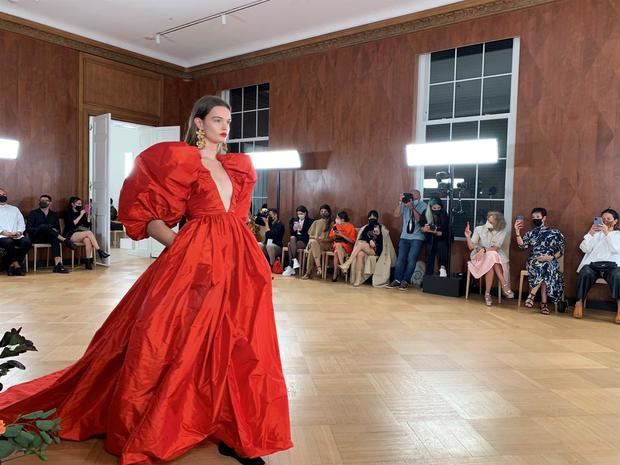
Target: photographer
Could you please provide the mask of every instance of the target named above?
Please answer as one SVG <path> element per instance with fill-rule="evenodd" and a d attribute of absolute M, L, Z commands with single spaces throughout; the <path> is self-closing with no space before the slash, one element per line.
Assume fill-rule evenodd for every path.
<path fill-rule="evenodd" d="M 265 238 L 264 242 L 260 243 L 259 244 L 262 250 L 272 267 L 276 259 L 282 252 L 284 231 L 284 225 L 280 222 L 278 209 L 274 208 L 268 209 L 268 219 L 266 227 Z"/>
<path fill-rule="evenodd" d="M 440 270 L 439 272 L 441 277 L 447 277 L 448 254 L 449 244 L 449 218 L 439 198 L 432 198 L 429 202 L 428 206 L 424 215 L 422 215 L 419 222 L 426 237 L 427 249 L 426 276 L 434 274 L 435 258 L 439 257 Z"/>
<path fill-rule="evenodd" d="M 345 263 L 345 257 L 351 254 L 356 240 L 357 234 L 356 228 L 349 222 L 349 217 L 346 211 L 340 211 L 337 215 L 334 225 L 329 234 L 329 237 L 332 241 L 332 250 L 334 253 L 334 270 L 332 278 L 332 281 L 337 281 L 338 275 L 339 265 Z"/>
<path fill-rule="evenodd" d="M 426 203 L 421 200 L 421 195 L 419 190 L 414 189 L 411 193 L 405 193 L 400 196 L 400 200 L 393 213 L 396 218 L 402 217 L 402 224 L 397 261 L 394 279 L 386 288 L 398 288 L 403 291 L 408 288 L 415 269 L 417 259 L 425 239 L 424 232 L 422 232 L 419 222 L 427 207 Z"/>
<path fill-rule="evenodd" d="M 577 270 L 578 274 L 576 303 L 573 314 L 575 318 L 583 318 L 583 304 L 588 292 L 598 278 L 602 276 L 608 284 L 612 298 L 617 302 L 617 314 L 614 322 L 620 325 L 620 245 L 619 216 L 614 209 L 606 209 L 596 219 L 581 243 L 580 248 L 585 254 Z"/>
<path fill-rule="evenodd" d="M 269 220 L 269 211 L 270 211 L 267 204 L 266 203 L 261 206 L 261 207 L 259 211 L 254 218 L 254 223 L 259 226 L 267 226 L 267 224 Z"/>

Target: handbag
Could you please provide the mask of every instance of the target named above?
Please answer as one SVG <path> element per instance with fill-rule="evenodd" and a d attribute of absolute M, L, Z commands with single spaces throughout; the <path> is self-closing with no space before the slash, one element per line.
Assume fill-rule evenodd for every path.
<path fill-rule="evenodd" d="M 283 268 L 281 262 L 280 257 L 277 257 L 276 260 L 275 260 L 271 270 L 273 274 L 282 274 L 283 272 Z"/>
<path fill-rule="evenodd" d="M 597 262 L 592 262 L 589 264 L 591 268 L 597 272 L 601 273 L 601 274 L 606 272 L 617 267 L 617 263 L 612 261 L 595 261 Z"/>

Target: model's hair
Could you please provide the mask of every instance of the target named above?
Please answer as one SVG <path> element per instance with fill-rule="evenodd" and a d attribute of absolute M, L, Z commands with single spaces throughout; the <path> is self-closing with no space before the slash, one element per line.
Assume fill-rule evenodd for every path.
<path fill-rule="evenodd" d="M 377 219 L 378 221 L 379 217 L 379 214 L 377 210 L 370 210 L 367 215 L 367 219 L 368 218 L 372 216 L 375 216 Z"/>
<path fill-rule="evenodd" d="M 76 196 L 73 196 L 69 198 L 69 204 L 71 205 L 77 201 L 78 200 L 82 201 L 80 200 L 82 199 Z"/>
<path fill-rule="evenodd" d="M 613 216 L 614 220 L 619 220 L 619 215 L 617 211 L 613 209 L 609 208 L 607 208 L 601 212 L 601 216 L 602 216 L 607 213 L 611 214 Z M 616 223 L 615 227 L 614 225 L 614 230 L 616 230 L 620 229 L 620 223 Z"/>
<path fill-rule="evenodd" d="M 428 224 L 432 224 L 433 222 L 433 217 L 434 211 L 433 213 L 432 206 L 435 205 L 440 205 L 443 211 L 443 202 L 438 198 L 431 198 L 429 201 L 425 214 L 426 220 Z"/>
<path fill-rule="evenodd" d="M 295 211 L 297 212 L 301 212 L 307 215 L 308 215 L 308 210 L 305 206 L 301 205 L 297 207 Z"/>
<path fill-rule="evenodd" d="M 52 199 L 51 195 L 47 194 L 43 194 L 38 198 L 47 198 L 51 203 Z"/>
<path fill-rule="evenodd" d="M 324 204 L 320 206 L 320 210 L 324 209 L 328 211 L 330 214 L 331 216 L 331 208 L 328 204 Z"/>
<path fill-rule="evenodd" d="M 341 211 L 337 213 L 338 218 L 346 222 L 348 222 L 350 221 L 348 213 L 345 211 Z"/>
<path fill-rule="evenodd" d="M 206 95 L 197 100 L 194 104 L 191 114 L 189 118 L 188 125 L 184 140 L 187 144 L 195 146 L 197 142 L 197 127 L 194 120 L 196 118 L 204 119 L 215 107 L 224 107 L 231 111 L 230 105 L 226 101 L 219 97 L 211 95 Z M 226 143 L 221 151 L 227 151 Z"/>
<path fill-rule="evenodd" d="M 548 216 L 547 215 L 547 211 L 545 208 L 539 207 L 537 207 L 532 209 L 531 214 L 538 213 L 539 213 L 544 217 Z"/>
<path fill-rule="evenodd" d="M 502 231 L 505 229 L 506 225 L 505 217 L 504 216 L 501 212 L 497 211 L 489 211 L 487 214 L 487 218 L 492 217 L 494 218 L 496 224 L 495 225 L 495 230 L 498 231 Z"/>
<path fill-rule="evenodd" d="M 270 207 L 269 212 L 271 212 L 279 216 L 279 210 L 276 208 L 271 208 Z"/>

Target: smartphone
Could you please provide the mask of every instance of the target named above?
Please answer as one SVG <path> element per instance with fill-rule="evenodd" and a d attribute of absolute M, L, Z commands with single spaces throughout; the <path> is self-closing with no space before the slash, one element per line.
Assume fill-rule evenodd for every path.
<path fill-rule="evenodd" d="M 601 226 L 603 224 L 602 219 L 602 217 L 598 217 L 598 216 L 594 218 L 594 225 L 599 226 Z"/>
<path fill-rule="evenodd" d="M 524 216 L 522 215 L 517 215 L 516 217 L 516 221 L 520 221 L 523 222 L 524 220 Z"/>

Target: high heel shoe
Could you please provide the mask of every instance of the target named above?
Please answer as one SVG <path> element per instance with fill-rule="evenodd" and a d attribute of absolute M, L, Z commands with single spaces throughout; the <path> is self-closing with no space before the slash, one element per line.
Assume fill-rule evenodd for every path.
<path fill-rule="evenodd" d="M 504 285 L 506 286 L 502 286 L 502 293 L 504 296 L 505 297 L 509 299 L 513 299 L 515 298 L 515 294 L 514 293 L 510 288 L 508 284 Z"/>
<path fill-rule="evenodd" d="M 99 249 L 98 251 L 97 249 L 97 254 L 99 257 L 102 260 L 107 258 L 111 255 L 110 254 L 106 252 L 101 249 Z"/>
<path fill-rule="evenodd" d="M 243 465 L 264 465 L 265 461 L 260 457 L 254 458 L 248 458 L 240 457 L 235 450 L 227 445 L 223 442 L 218 443 L 218 452 L 222 455 L 234 458 Z"/>

